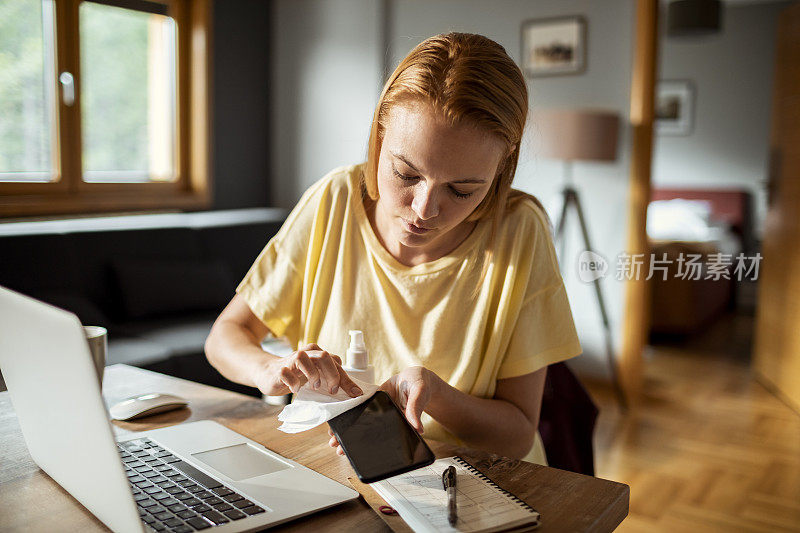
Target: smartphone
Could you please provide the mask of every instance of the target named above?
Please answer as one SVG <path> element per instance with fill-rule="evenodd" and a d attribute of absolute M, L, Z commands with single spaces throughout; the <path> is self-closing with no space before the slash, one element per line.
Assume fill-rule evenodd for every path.
<path fill-rule="evenodd" d="M 328 422 L 332 430 L 359 479 L 365 483 L 371 483 L 434 463 L 435 456 L 423 439 L 409 423 L 388 394 L 378 390 L 369 400 L 333 418 Z"/>

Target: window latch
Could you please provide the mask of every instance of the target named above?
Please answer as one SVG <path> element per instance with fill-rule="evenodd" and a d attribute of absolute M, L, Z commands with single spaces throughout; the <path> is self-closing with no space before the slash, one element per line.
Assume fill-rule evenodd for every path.
<path fill-rule="evenodd" d="M 69 72 L 62 72 L 59 77 L 59 81 L 62 89 L 62 101 L 67 106 L 73 106 L 75 99 L 74 76 Z"/>

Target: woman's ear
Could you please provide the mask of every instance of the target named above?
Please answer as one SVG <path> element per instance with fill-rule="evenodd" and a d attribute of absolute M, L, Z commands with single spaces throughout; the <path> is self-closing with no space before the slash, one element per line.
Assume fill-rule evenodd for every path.
<path fill-rule="evenodd" d="M 511 150 L 504 154 L 498 166 L 497 171 L 495 176 L 496 180 L 512 163 L 515 150 L 512 146 Z"/>
<path fill-rule="evenodd" d="M 510 164 L 517 150 L 518 146 L 516 145 L 512 145 L 507 148 L 504 152 L 499 165 L 498 166 L 498 174 L 505 168 Z"/>

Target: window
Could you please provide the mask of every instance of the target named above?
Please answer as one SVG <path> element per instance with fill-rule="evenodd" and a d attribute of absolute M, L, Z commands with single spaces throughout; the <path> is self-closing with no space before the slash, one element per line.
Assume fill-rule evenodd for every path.
<path fill-rule="evenodd" d="M 54 181 L 53 166 L 56 160 L 52 151 L 57 144 L 54 134 L 55 110 L 54 10 L 52 4 L 33 0 L 6 0 L 0 6 L 0 118 L 0 181 Z"/>
<path fill-rule="evenodd" d="M 0 216 L 175 208 L 203 208 L 209 202 L 208 127 L 208 56 L 209 1 L 203 0 L 1 0 L 0 5 Z"/>
<path fill-rule="evenodd" d="M 82 98 L 81 107 L 83 180 L 89 182 L 128 182 L 173 181 L 176 175 L 174 166 L 176 149 L 175 137 L 176 105 L 176 44 L 174 19 L 167 16 L 166 6 L 158 6 L 149 13 L 85 1 L 79 4 L 80 70 L 82 77 Z"/>

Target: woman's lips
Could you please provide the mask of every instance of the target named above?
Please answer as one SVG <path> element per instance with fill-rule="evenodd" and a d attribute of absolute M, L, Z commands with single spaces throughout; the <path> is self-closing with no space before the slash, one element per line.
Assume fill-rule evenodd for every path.
<path fill-rule="evenodd" d="M 416 225 L 405 220 L 403 220 L 404 225 L 406 230 L 412 233 L 419 235 L 425 234 L 433 230 L 430 228 L 426 228 L 420 227 Z"/>

